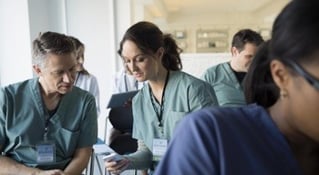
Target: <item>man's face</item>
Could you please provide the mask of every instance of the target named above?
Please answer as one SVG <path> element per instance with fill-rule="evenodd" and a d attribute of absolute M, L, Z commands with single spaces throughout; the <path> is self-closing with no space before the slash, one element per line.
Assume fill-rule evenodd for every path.
<path fill-rule="evenodd" d="M 250 65 L 252 61 L 252 60 L 256 53 L 258 48 L 255 44 L 251 43 L 247 43 L 244 45 L 244 49 L 241 51 L 234 47 L 232 49 L 233 60 L 236 66 L 236 71 L 241 72 L 247 72 Z"/>
<path fill-rule="evenodd" d="M 46 93 L 54 93 L 65 94 L 70 91 L 72 90 L 73 85 L 75 78 L 76 72 L 75 68 L 76 64 L 76 58 L 74 54 L 70 53 L 71 54 L 58 55 L 52 54 L 48 54 L 46 60 L 46 61 L 43 67 L 40 67 L 36 65 L 34 67 L 35 71 L 39 77 L 39 80 L 41 85 L 43 89 Z"/>

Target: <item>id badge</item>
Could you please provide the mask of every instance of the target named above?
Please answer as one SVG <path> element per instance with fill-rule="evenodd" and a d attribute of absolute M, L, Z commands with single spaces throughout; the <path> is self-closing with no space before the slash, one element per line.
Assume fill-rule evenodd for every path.
<path fill-rule="evenodd" d="M 47 142 L 43 142 L 36 145 L 37 157 L 37 163 L 40 164 L 47 164 L 55 162 L 56 156 L 56 148 L 54 142 L 46 141 Z"/>
<path fill-rule="evenodd" d="M 167 149 L 168 142 L 167 139 L 153 139 L 153 161 L 159 161 L 164 155 Z"/>

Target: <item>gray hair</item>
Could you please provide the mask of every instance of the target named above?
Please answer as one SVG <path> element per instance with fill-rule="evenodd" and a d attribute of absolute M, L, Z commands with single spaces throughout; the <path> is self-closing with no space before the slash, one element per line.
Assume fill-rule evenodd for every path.
<path fill-rule="evenodd" d="M 39 65 L 40 67 L 44 67 L 46 56 L 51 53 L 51 54 L 60 55 L 68 54 L 73 52 L 74 53 L 76 48 L 74 44 L 71 39 L 67 36 L 63 34 L 52 32 L 46 32 L 42 34 L 40 33 L 38 37 L 33 41 L 32 60 L 33 65 Z"/>

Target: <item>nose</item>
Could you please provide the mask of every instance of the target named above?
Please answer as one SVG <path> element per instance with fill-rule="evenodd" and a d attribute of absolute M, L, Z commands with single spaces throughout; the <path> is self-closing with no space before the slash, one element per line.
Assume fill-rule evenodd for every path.
<path fill-rule="evenodd" d="M 63 76 L 63 82 L 68 83 L 72 83 L 74 80 L 74 75 L 75 77 L 74 73 L 73 73 L 69 71 L 68 71 L 64 73 Z"/>
<path fill-rule="evenodd" d="M 133 61 L 132 62 L 126 63 L 125 64 L 127 70 L 131 73 L 135 70 L 134 69 L 135 65 Z"/>
<path fill-rule="evenodd" d="M 137 71 L 138 69 L 138 67 L 135 61 L 132 61 L 131 64 L 131 69 L 130 67 L 131 72 Z"/>
<path fill-rule="evenodd" d="M 85 63 L 84 62 L 84 60 L 82 56 L 80 56 L 79 60 L 78 58 L 78 63 L 81 64 Z"/>

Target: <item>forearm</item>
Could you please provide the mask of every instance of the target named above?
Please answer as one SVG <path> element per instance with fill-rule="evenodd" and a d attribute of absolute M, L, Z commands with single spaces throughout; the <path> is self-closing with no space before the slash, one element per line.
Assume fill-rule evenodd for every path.
<path fill-rule="evenodd" d="M 87 147 L 85 148 L 81 148 L 77 150 L 73 158 L 66 168 L 65 167 L 64 173 L 67 175 L 80 175 L 87 166 L 92 152 L 92 148 L 91 147 Z"/>
<path fill-rule="evenodd" d="M 0 174 L 3 175 L 35 175 L 41 172 L 41 170 L 36 168 L 28 167 L 13 160 L 13 159 L 3 156 L 0 155 Z"/>
<path fill-rule="evenodd" d="M 152 163 L 152 153 L 147 147 L 142 140 L 138 140 L 138 150 L 134 153 L 130 154 L 126 156 L 131 162 L 130 167 L 129 165 L 128 169 L 147 169 L 151 167 Z"/>

